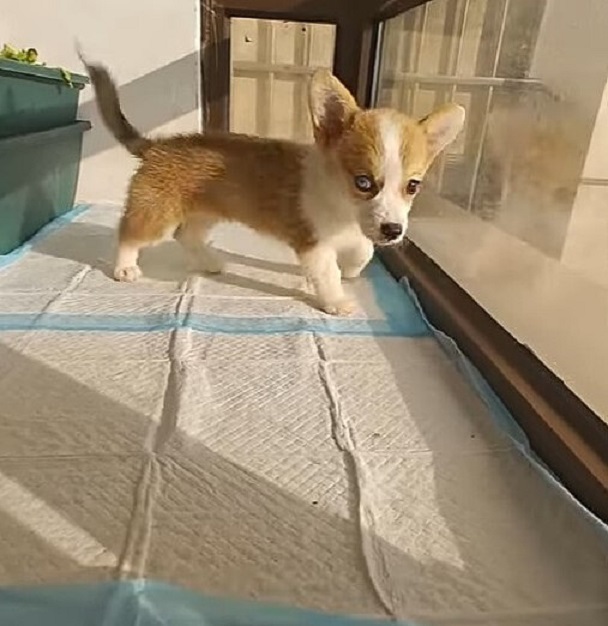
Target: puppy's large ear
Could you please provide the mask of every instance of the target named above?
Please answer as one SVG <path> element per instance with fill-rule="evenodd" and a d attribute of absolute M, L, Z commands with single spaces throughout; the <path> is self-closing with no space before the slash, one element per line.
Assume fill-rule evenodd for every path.
<path fill-rule="evenodd" d="M 454 103 L 450 103 L 440 107 L 419 122 L 426 134 L 429 148 L 430 158 L 433 159 L 446 147 L 454 141 L 462 129 L 465 121 L 465 112 L 464 108 Z"/>
<path fill-rule="evenodd" d="M 355 113 L 358 109 L 356 101 L 343 84 L 328 70 L 321 69 L 314 72 L 309 85 L 309 105 L 313 126 L 315 140 L 321 145 L 328 146 L 339 138 L 352 122 Z"/>

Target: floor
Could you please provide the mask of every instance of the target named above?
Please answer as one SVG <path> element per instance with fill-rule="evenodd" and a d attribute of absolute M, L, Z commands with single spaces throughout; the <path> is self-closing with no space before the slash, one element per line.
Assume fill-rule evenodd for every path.
<path fill-rule="evenodd" d="M 608 621 L 608 533 L 533 460 L 523 436 L 476 373 L 450 342 L 435 335 L 421 316 L 412 297 L 376 263 L 352 286 L 361 308 L 352 320 L 330 318 L 310 307 L 301 294 L 302 281 L 289 255 L 279 246 L 236 227 L 219 232 L 216 243 L 227 254 L 228 272 L 220 277 L 188 276 L 177 244 L 167 243 L 145 254 L 144 281 L 133 285 L 118 284 L 109 279 L 117 207 L 97 206 L 75 211 L 25 248 L 0 264 L 0 586 L 43 587 L 10 596 L 0 589 L 0 623 L 29 625 L 24 613 L 34 597 L 47 612 L 77 603 L 69 585 L 151 579 L 207 596 L 250 600 L 333 613 L 410 620 L 423 624 L 469 625 L 598 626 Z M 127 623 L 114 602 L 93 600 L 103 626 Z M 141 624 L 195 624 L 196 609 Z M 251 611 L 230 623 L 276 623 Z"/>

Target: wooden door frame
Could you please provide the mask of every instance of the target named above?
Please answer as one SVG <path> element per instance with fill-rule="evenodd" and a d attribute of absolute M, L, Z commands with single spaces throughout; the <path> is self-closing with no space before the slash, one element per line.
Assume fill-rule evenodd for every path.
<path fill-rule="evenodd" d="M 229 126 L 231 61 L 230 56 L 230 18 L 235 17 L 328 23 L 336 26 L 336 35 L 333 71 L 353 94 L 363 107 L 371 103 L 374 64 L 381 22 L 401 12 L 422 4 L 429 0 L 200 0 L 201 31 L 201 73 L 203 121 L 204 129 L 227 131 Z"/>

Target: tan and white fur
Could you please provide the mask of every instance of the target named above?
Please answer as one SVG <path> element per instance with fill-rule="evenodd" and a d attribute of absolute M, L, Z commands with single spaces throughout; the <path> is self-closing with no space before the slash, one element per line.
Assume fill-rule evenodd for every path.
<path fill-rule="evenodd" d="M 119 281 L 134 281 L 142 275 L 137 262 L 141 249 L 173 236 L 182 244 L 194 268 L 206 272 L 222 272 L 223 262 L 207 244 L 210 231 L 218 222 L 235 221 L 283 241 L 294 250 L 321 309 L 330 314 L 346 315 L 353 311 L 353 304 L 344 293 L 342 278 L 356 278 L 372 258 L 374 246 L 398 244 L 406 233 L 411 203 L 426 172 L 436 155 L 456 138 L 464 122 L 464 109 L 452 104 L 439 109 L 426 118 L 417 122 L 394 110 L 362 110 L 348 91 L 329 71 L 317 70 L 309 84 L 309 102 L 315 140 L 312 145 L 233 134 L 196 134 L 154 139 L 142 137 L 122 114 L 115 86 L 105 67 L 86 63 L 93 84 L 102 119 L 120 143 L 142 162 L 131 179 L 124 213 L 121 220 L 114 276 Z"/>

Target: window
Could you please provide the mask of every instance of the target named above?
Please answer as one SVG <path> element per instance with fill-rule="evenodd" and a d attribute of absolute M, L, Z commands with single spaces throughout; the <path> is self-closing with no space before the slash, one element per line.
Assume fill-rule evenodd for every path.
<path fill-rule="evenodd" d="M 310 75 L 315 69 L 321 67 L 331 69 L 333 64 L 335 33 L 335 25 L 246 18 L 232 18 L 231 23 L 231 53 L 232 71 L 230 101 L 230 129 L 235 132 L 255 134 L 262 136 L 307 141 L 312 141 L 312 132 L 308 114 L 307 95 L 307 82 Z"/>
<path fill-rule="evenodd" d="M 608 422 L 608 389 L 604 374 L 608 356 L 608 42 L 602 27 L 608 22 L 608 5 L 602 1 L 536 0 L 435 0 L 385 21 L 377 85 L 377 104 L 395 107 L 420 118 L 441 103 L 453 100 L 467 107 L 467 122 L 461 137 L 434 165 L 428 176 L 427 187 L 412 216 L 411 238 L 517 339 L 527 345 L 604 419 Z"/>

